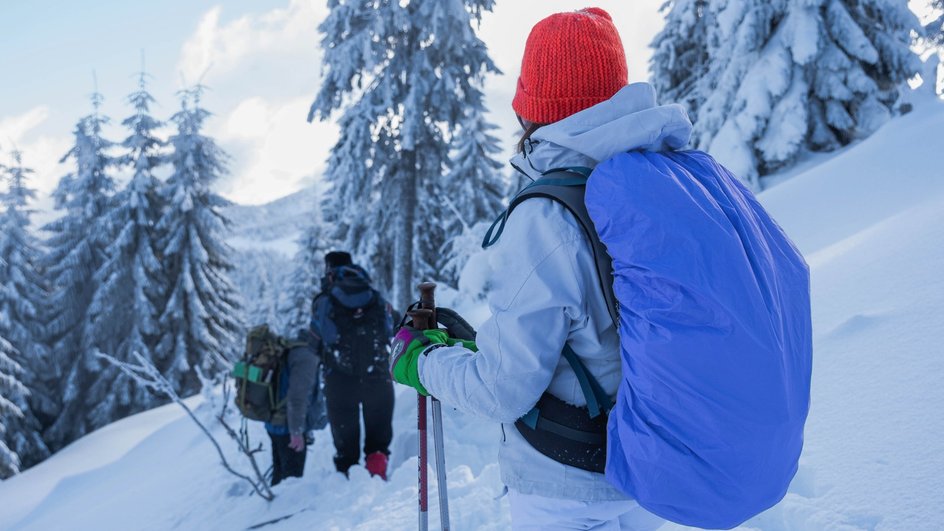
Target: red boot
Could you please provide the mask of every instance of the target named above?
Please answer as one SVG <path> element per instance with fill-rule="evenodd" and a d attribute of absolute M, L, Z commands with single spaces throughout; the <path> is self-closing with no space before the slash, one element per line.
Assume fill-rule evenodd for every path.
<path fill-rule="evenodd" d="M 380 476 L 385 482 L 387 478 L 386 474 L 388 462 L 388 456 L 381 452 L 375 452 L 366 456 L 366 468 L 372 476 Z"/>

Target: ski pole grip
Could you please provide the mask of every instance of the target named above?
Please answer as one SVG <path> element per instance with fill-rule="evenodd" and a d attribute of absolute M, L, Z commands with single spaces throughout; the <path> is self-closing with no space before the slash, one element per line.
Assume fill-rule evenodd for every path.
<path fill-rule="evenodd" d="M 428 328 L 436 328 L 437 326 L 435 296 L 435 292 L 436 284 L 431 282 L 426 282 L 419 284 L 418 288 L 420 292 L 420 308 L 431 311 L 431 324 Z"/>

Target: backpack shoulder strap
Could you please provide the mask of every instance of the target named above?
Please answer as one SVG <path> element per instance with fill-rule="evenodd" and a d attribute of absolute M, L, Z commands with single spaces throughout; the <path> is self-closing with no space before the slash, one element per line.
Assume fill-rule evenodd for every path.
<path fill-rule="evenodd" d="M 613 288 L 613 271 L 611 258 L 597 234 L 584 201 L 587 179 L 591 170 L 587 168 L 566 168 L 551 170 L 522 190 L 513 198 L 509 206 L 490 227 L 483 242 L 483 247 L 487 248 L 495 244 L 501 236 L 508 218 L 516 207 L 527 199 L 538 197 L 550 199 L 563 205 L 575 218 L 583 230 L 591 246 L 599 283 L 611 318 L 615 327 L 619 327 L 618 305 Z"/>

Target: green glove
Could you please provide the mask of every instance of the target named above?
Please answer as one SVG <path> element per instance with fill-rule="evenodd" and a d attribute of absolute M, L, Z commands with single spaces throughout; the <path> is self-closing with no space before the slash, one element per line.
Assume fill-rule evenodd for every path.
<path fill-rule="evenodd" d="M 393 340 L 390 360 L 390 371 L 393 378 L 396 382 L 412 387 L 425 396 L 430 394 L 420 382 L 418 371 L 418 360 L 420 355 L 428 350 L 432 345 L 445 346 L 449 345 L 449 338 L 446 332 L 442 330 L 425 330 L 421 331 L 405 325 L 398 331 Z"/>

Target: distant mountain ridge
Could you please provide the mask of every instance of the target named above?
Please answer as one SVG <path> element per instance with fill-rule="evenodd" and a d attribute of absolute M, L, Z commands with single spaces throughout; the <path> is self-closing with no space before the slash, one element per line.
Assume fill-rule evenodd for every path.
<path fill-rule="evenodd" d="M 298 241 L 304 229 L 310 225 L 318 207 L 318 195 L 316 187 L 307 187 L 296 192 L 262 205 L 244 205 L 234 204 L 224 209 L 224 215 L 233 222 L 232 231 L 226 241 L 234 248 L 234 261 L 236 268 L 231 274 L 231 278 L 241 294 L 247 324 L 251 326 L 264 323 L 277 328 L 285 317 L 279 313 L 280 301 L 288 296 L 287 280 L 295 266 L 293 259 L 298 248 Z"/>
<path fill-rule="evenodd" d="M 318 208 L 318 193 L 315 187 L 310 186 L 271 202 L 260 205 L 244 205 L 234 204 L 224 209 L 224 213 L 233 223 L 233 229 L 228 242 L 238 249 L 258 249 L 262 247 L 276 250 L 291 258 L 296 249 L 296 240 L 306 226 L 310 223 Z"/>

